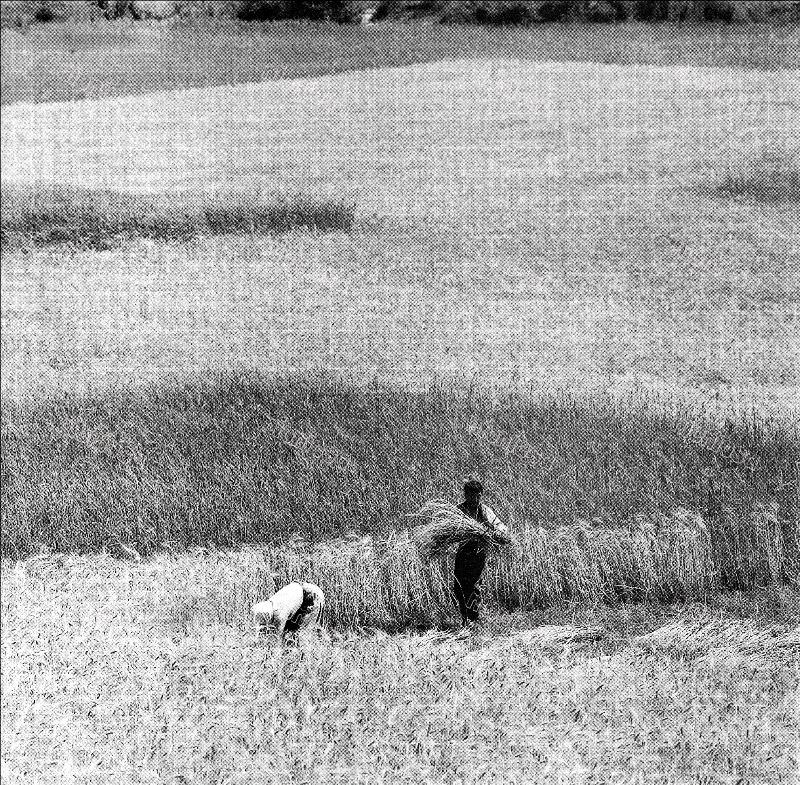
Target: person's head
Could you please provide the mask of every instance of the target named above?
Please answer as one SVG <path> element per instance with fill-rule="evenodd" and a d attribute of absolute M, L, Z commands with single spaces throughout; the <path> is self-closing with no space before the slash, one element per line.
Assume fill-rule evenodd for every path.
<path fill-rule="evenodd" d="M 480 500 L 483 490 L 483 486 L 479 479 L 473 476 L 471 476 L 464 481 L 464 497 L 468 504 L 477 504 Z"/>

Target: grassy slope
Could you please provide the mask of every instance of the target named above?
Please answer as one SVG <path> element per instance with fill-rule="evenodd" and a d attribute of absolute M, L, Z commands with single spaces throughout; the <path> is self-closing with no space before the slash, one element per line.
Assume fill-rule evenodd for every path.
<path fill-rule="evenodd" d="M 645 606 L 596 611 L 567 607 L 526 617 L 498 617 L 466 642 L 429 634 L 334 637 L 279 654 L 268 644 L 255 642 L 244 615 L 224 622 L 229 610 L 218 605 L 210 618 L 191 610 L 204 602 L 204 581 L 219 581 L 220 555 L 127 565 L 108 559 L 36 559 L 2 570 L 4 780 L 45 780 L 64 774 L 79 783 L 165 781 L 180 773 L 193 783 L 280 782 L 370 783 L 481 781 L 557 783 L 630 782 L 632 776 L 682 783 L 790 783 L 797 770 L 797 597 L 789 594 L 713 600 L 710 607 L 692 605 L 679 610 Z M 567 643 L 572 625 L 600 627 L 598 642 Z"/>
<path fill-rule="evenodd" d="M 796 617 L 796 594 L 775 588 L 738 608 L 628 606 L 623 609 L 556 608 L 523 618 L 498 616 L 472 642 L 440 641 L 434 635 L 333 639 L 276 657 L 246 630 L 246 605 L 273 580 L 261 552 L 158 558 L 132 567 L 101 556 L 3 561 L 3 779 L 43 779 L 62 772 L 88 783 L 186 775 L 191 782 L 235 782 L 266 777 L 331 782 L 494 780 L 551 782 L 626 781 L 634 774 L 684 782 L 788 783 L 796 772 Z M 638 356 L 641 368 L 666 374 L 665 345 L 691 347 L 697 318 L 734 341 L 685 350 L 668 362 L 710 373 L 741 371 L 740 356 L 754 347 L 766 380 L 791 382 L 787 315 L 796 294 L 788 208 L 697 199 L 652 199 L 639 211 L 630 161 L 663 161 L 668 173 L 686 172 L 716 148 L 713 138 L 672 151 L 661 105 L 645 142 L 622 159 L 607 149 L 624 190 L 580 198 L 592 181 L 554 179 L 546 232 L 539 211 L 527 223 L 504 204 L 485 221 L 498 190 L 483 183 L 485 199 L 464 200 L 476 183 L 442 180 L 442 144 L 423 165 L 431 172 L 410 185 L 368 170 L 363 179 L 396 194 L 375 223 L 351 237 L 226 238 L 180 245 L 133 243 L 113 252 L 6 254 L 3 259 L 4 387 L 26 398 L 36 389 L 127 383 L 208 364 L 286 367 L 318 364 L 420 375 L 432 369 L 485 369 L 500 379 L 503 362 L 529 372 L 531 361 L 512 352 L 517 311 L 537 308 L 536 350 L 542 378 L 567 365 L 580 377 L 589 312 L 620 295 L 603 315 L 597 346 L 639 324 L 614 361 Z M 288 393 L 280 420 L 262 417 L 275 402 L 184 390 L 160 406 L 137 389 L 82 405 L 68 400 L 29 417 L 3 401 L 3 490 L 34 505 L 4 504 L 3 521 L 41 520 L 42 509 L 87 528 L 139 523 L 137 504 L 156 501 L 167 522 L 193 492 L 207 523 L 229 522 L 231 509 L 250 513 L 261 492 L 237 497 L 243 460 L 257 466 L 266 446 L 305 480 L 294 501 L 306 504 L 327 488 L 326 526 L 350 523 L 335 479 L 358 480 L 360 465 L 385 473 L 389 448 L 400 447 L 399 483 L 358 485 L 379 521 L 478 465 L 503 489 L 516 471 L 523 494 L 508 507 L 588 514 L 600 504 L 703 503 L 694 469 L 707 468 L 731 498 L 771 500 L 789 476 L 796 437 L 783 444 L 750 434 L 736 410 L 731 431 L 698 428 L 697 413 L 672 405 L 683 418 L 574 418 L 567 409 L 536 419 L 528 444 L 509 438 L 519 424 L 460 407 L 457 397 L 443 396 L 436 419 L 404 393 L 386 421 L 346 396 L 324 423 Z M 193 61 L 170 34 L 117 27 L 108 34 L 161 40 L 144 61 L 136 42 L 86 54 L 100 65 L 90 82 L 73 78 L 62 43 L 22 59 L 3 42 L 3 99 L 147 91 L 159 73 L 175 84 L 248 78 L 263 71 L 259 40 L 240 42 L 260 57 L 238 57 L 198 76 L 212 47 L 192 49 Z M 687 40 L 696 63 L 777 65 L 774 46 L 757 47 L 713 30 L 663 35 L 642 30 L 611 39 L 589 59 L 686 61 Z M 725 86 L 696 84 L 680 98 L 694 102 L 677 127 L 731 101 L 743 123 L 779 107 L 791 121 L 792 103 L 744 77 Z M 515 627 L 567 620 L 610 629 L 598 644 L 563 645 L 542 634 L 519 636 Z M 126 159 L 132 181 L 142 172 L 173 184 L 175 176 L 152 153 Z M 598 70 L 581 104 L 593 129 L 605 108 L 595 99 L 609 74 Z M 588 51 L 560 34 L 539 55 L 584 59 Z M 432 113 L 413 152 L 430 147 L 435 128 L 468 123 Z M 397 224 L 394 206 L 430 207 L 431 218 Z M 227 159 L 210 167 L 220 180 L 247 176 L 247 167 Z M 627 123 L 639 126 L 654 106 L 641 96 Z M 348 588 L 364 601 L 359 560 L 354 558 Z M 111 140 L 137 116 L 135 110 L 106 125 Z M 333 620 L 347 627 L 347 610 L 335 585 Z M 380 440 L 387 452 L 370 452 L 350 428 Z M 636 638 L 662 621 L 676 622 L 653 641 Z M 284 578 L 300 568 L 290 551 L 282 551 Z M 168 127 L 145 139 L 145 154 L 170 134 Z M 592 132 L 565 152 L 598 148 Z M 570 292 L 586 293 L 600 284 L 603 297 L 577 301 Z M 409 418 L 423 426 L 395 444 Z M 459 423 L 449 442 L 436 421 Z M 619 460 L 614 471 L 599 468 L 599 455 Z M 761 131 L 785 141 L 780 125 L 761 126 Z M 387 303 L 398 305 L 404 319 L 383 316 Z M 125 147 L 113 144 L 98 174 Z M 95 505 L 69 508 L 86 491 Z M 657 238 L 651 248 L 630 240 L 638 235 Z M 448 213 L 447 202 L 467 204 L 461 215 Z M 293 149 L 277 145 L 268 166 Z M 269 510 L 291 513 L 288 496 Z M 693 636 L 696 620 L 717 622 Z M 44 469 L 54 482 L 31 486 Z M 769 308 L 770 329 L 754 312 Z M 320 67 L 294 59 L 291 70 Z M 526 133 L 524 112 L 510 119 Z M 661 467 L 649 461 L 656 440 Z M 462 37 L 507 34 L 459 31 Z M 749 156 L 752 138 L 736 149 Z M 534 484 L 522 482 L 532 464 Z M 10 489 L 8 472 L 23 483 Z"/>
<path fill-rule="evenodd" d="M 709 25 L 677 29 L 672 25 L 581 26 L 547 25 L 531 29 L 511 28 L 455 28 L 424 24 L 383 24 L 368 28 L 317 24 L 239 25 L 232 23 L 205 25 L 139 25 L 123 22 L 112 24 L 44 24 L 23 32 L 2 30 L 2 103 L 55 101 L 114 96 L 188 87 L 314 76 L 354 69 L 383 67 L 463 57 L 521 57 L 535 60 L 594 61 L 614 63 L 681 64 L 770 68 L 798 67 L 800 56 L 796 42 L 797 26 L 756 25 L 745 28 Z"/>
<path fill-rule="evenodd" d="M 795 385 L 800 364 L 797 313 L 800 285 L 800 245 L 793 201 L 746 189 L 730 174 L 749 173 L 771 148 L 791 152 L 800 118 L 794 73 L 493 61 L 465 61 L 264 85 L 69 104 L 8 108 L 3 114 L 3 182 L 61 181 L 92 189 L 202 193 L 229 190 L 279 191 L 350 200 L 358 205 L 352 234 L 217 237 L 188 244 L 130 243 L 114 251 L 42 251 L 4 254 L 3 390 L 13 394 L 160 378 L 165 367 L 177 374 L 203 367 L 256 367 L 266 371 L 322 368 L 408 380 L 434 372 L 579 385 L 629 374 L 688 384 Z M 714 189 L 738 182 L 734 196 Z M 31 124 L 45 130 L 31 139 Z"/>

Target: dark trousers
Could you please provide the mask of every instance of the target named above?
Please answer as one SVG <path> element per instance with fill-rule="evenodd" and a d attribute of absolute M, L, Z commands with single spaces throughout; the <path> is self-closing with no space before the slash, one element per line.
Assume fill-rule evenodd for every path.
<path fill-rule="evenodd" d="M 454 569 L 454 582 L 453 591 L 456 598 L 463 623 L 478 620 L 481 601 L 481 593 L 479 583 L 486 561 L 486 549 L 477 544 L 468 541 L 460 546 L 456 553 Z"/>
<path fill-rule="evenodd" d="M 287 620 L 285 627 L 285 632 L 297 632 L 300 628 L 301 623 L 307 614 L 314 601 L 314 595 L 304 589 L 303 592 L 303 600 L 301 605 L 292 617 Z"/>

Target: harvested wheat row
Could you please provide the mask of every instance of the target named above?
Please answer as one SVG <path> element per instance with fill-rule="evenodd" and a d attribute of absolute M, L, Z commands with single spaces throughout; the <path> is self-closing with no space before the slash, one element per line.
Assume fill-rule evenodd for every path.
<path fill-rule="evenodd" d="M 652 651 L 665 650 L 686 656 L 705 656 L 715 652 L 728 652 L 744 656 L 756 654 L 792 657 L 800 653 L 800 629 L 776 625 L 760 626 L 749 620 L 743 620 L 733 628 L 727 620 L 721 619 L 710 620 L 704 619 L 687 620 L 681 619 L 664 625 L 649 633 L 634 639 L 636 643 Z"/>
<path fill-rule="evenodd" d="M 240 557 L 220 555 L 220 573 L 202 589 L 202 597 L 189 608 L 176 608 L 178 618 L 208 616 L 230 623 L 248 619 L 251 604 L 291 581 L 310 581 L 322 587 L 329 599 L 325 615 L 330 626 L 337 629 L 369 628 L 398 629 L 436 626 L 452 622 L 456 609 L 452 595 L 452 553 L 447 550 L 476 525 L 441 501 L 427 509 L 444 513 L 437 526 L 426 524 L 382 538 L 352 536 L 318 544 L 301 539 L 248 550 Z M 506 548 L 492 548 L 482 580 L 487 608 L 534 610 L 565 600 L 593 603 L 628 601 L 667 601 L 704 598 L 717 583 L 712 540 L 700 515 L 680 508 L 669 513 L 640 516 L 628 526 L 613 527 L 598 521 L 582 521 L 550 529 L 523 522 L 516 527 L 514 539 Z M 188 574 L 175 595 L 192 597 L 197 580 Z M 243 561 L 231 575 L 221 562 L 239 558 Z M 179 557 L 176 562 L 191 564 L 190 557 Z"/>

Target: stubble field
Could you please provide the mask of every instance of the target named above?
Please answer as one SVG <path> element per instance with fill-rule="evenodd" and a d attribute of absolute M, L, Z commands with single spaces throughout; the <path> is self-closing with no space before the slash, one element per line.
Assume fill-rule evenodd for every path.
<path fill-rule="evenodd" d="M 624 783 L 792 783 L 797 773 L 798 593 L 783 590 L 680 607 L 638 605 L 609 608 L 559 604 L 546 611 L 506 616 L 493 609 L 488 624 L 467 639 L 436 631 L 399 633 L 338 631 L 281 652 L 256 640 L 242 617 L 261 553 L 162 556 L 134 567 L 106 557 L 31 560 L 3 570 L 4 782 L 376 783 L 393 782 Z M 223 591 L 230 605 L 216 604 Z"/>
<path fill-rule="evenodd" d="M 476 47 L 458 59 L 303 79 L 4 108 L 2 119 L 3 781 L 109 782 L 792 782 L 798 771 L 798 410 L 800 239 L 796 225 L 800 75 L 785 61 L 762 71 L 721 58 L 673 57 L 627 30 L 629 59 L 604 47 L 594 55 L 611 63 L 574 62 L 574 48 L 541 41 Z M 419 564 L 403 532 L 408 514 L 430 495 L 456 495 L 459 477 L 476 469 L 490 482 L 491 501 L 512 524 L 518 545 L 492 558 L 487 575 L 488 619 L 470 638 L 455 637 L 446 580 L 436 566 Z M 252 637 L 248 604 L 301 574 L 317 580 L 330 594 L 332 630 L 281 654 Z M 42 224 L 98 228 L 52 244 L 31 230 Z M 97 92 L 122 93 L 116 78 L 86 78 Z M 48 95 L 23 77 L 18 94 Z M 76 97 L 64 75 L 53 95 Z M 237 217 L 237 232 L 219 231 L 226 217 Z"/>

